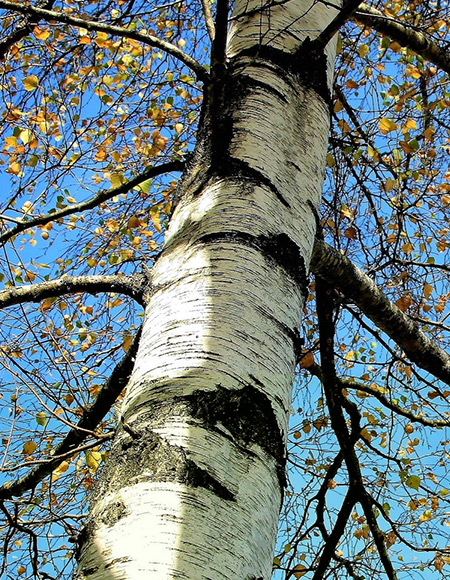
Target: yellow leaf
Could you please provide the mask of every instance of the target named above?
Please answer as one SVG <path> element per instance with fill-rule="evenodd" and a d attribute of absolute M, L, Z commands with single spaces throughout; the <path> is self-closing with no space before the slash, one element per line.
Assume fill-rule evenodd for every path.
<path fill-rule="evenodd" d="M 159 208 L 157 206 L 153 206 L 150 211 L 150 216 L 154 225 L 154 226 L 158 233 L 161 233 L 162 227 L 161 229 L 160 217 L 161 217 Z"/>
<path fill-rule="evenodd" d="M 386 192 L 390 192 L 393 188 L 395 185 L 395 180 L 394 180 L 391 178 L 387 178 L 385 184 L 384 188 Z"/>
<path fill-rule="evenodd" d="M 429 285 L 431 284 L 426 283 L 424 286 L 423 290 L 423 294 L 426 299 L 428 299 L 431 295 L 433 291 L 433 286 Z"/>
<path fill-rule="evenodd" d="M 413 245 L 410 243 L 408 242 L 402 245 L 402 249 L 407 255 L 411 254 L 413 250 Z"/>
<path fill-rule="evenodd" d="M 101 462 L 102 458 L 101 453 L 93 451 L 86 451 L 85 454 L 85 458 L 86 464 L 90 469 L 94 473 L 98 468 Z"/>
<path fill-rule="evenodd" d="M 53 471 L 52 476 L 52 481 L 55 481 L 62 474 L 66 472 L 69 467 L 69 463 L 68 461 L 64 461 Z"/>
<path fill-rule="evenodd" d="M 35 75 L 31 75 L 29 76 L 24 78 L 22 82 L 26 91 L 31 91 L 35 90 L 38 86 L 39 84 L 39 80 L 37 76 Z"/>
<path fill-rule="evenodd" d="M 24 444 L 23 449 L 23 453 L 27 455 L 30 455 L 36 450 L 37 446 L 35 442 L 31 441 L 28 441 Z"/>
<path fill-rule="evenodd" d="M 366 57 L 369 52 L 369 46 L 366 44 L 360 44 L 358 48 L 358 53 L 361 58 Z"/>
<path fill-rule="evenodd" d="M 392 120 L 387 118 L 383 118 L 379 120 L 379 125 L 380 131 L 384 134 L 386 134 L 398 128 L 398 125 Z"/>
<path fill-rule="evenodd" d="M 19 162 L 12 162 L 9 166 L 7 172 L 15 175 L 19 175 L 21 171 L 21 166 Z"/>
<path fill-rule="evenodd" d="M 34 136 L 32 131 L 28 129 L 25 129 L 20 132 L 19 136 L 22 141 L 25 145 L 29 143 L 33 138 Z"/>
<path fill-rule="evenodd" d="M 33 31 L 34 36 L 38 39 L 41 40 L 46 40 L 51 34 L 51 32 L 47 29 L 41 29 L 36 26 Z"/>
<path fill-rule="evenodd" d="M 125 178 L 123 174 L 121 173 L 112 173 L 110 176 L 110 181 L 113 188 L 115 188 L 119 187 L 125 182 Z M 114 153 L 113 156 L 114 158 Z"/>
<path fill-rule="evenodd" d="M 407 129 L 417 129 L 417 125 L 416 121 L 412 119 L 408 119 L 405 126 L 406 126 Z"/>
<path fill-rule="evenodd" d="M 132 336 L 127 336 L 124 340 L 122 344 L 122 349 L 126 352 L 127 352 L 131 345 L 133 338 Z"/>

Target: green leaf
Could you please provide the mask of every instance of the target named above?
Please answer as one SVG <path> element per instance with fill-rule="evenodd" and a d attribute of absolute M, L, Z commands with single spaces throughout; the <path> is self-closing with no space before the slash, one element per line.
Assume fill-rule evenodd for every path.
<path fill-rule="evenodd" d="M 411 488 L 415 490 L 418 490 L 421 482 L 420 477 L 419 477 L 415 475 L 410 475 L 406 480 L 406 485 Z"/>
<path fill-rule="evenodd" d="M 46 413 L 42 411 L 42 412 L 37 413 L 36 417 L 35 418 L 37 424 L 41 426 L 45 426 L 47 422 L 47 418 Z"/>

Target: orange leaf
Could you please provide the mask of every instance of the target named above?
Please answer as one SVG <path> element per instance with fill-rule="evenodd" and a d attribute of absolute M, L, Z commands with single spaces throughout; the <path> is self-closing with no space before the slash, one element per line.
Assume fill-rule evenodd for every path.
<path fill-rule="evenodd" d="M 396 302 L 396 306 L 403 312 L 406 312 L 411 305 L 412 303 L 412 298 L 408 295 L 400 297 Z"/>
<path fill-rule="evenodd" d="M 428 299 L 431 295 L 433 291 L 433 286 L 427 283 L 424 286 L 423 290 L 423 294 L 426 299 Z"/>
<path fill-rule="evenodd" d="M 41 29 L 36 26 L 33 31 L 34 36 L 38 39 L 41 40 L 46 40 L 51 34 L 51 32 L 47 29 Z"/>

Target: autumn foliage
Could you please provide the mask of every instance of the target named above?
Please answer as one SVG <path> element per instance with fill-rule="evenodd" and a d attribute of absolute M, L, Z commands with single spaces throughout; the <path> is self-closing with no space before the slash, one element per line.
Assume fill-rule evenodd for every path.
<path fill-rule="evenodd" d="M 207 2 L 176 2 L 50 0 L 26 3 L 0 1 L 0 182 L 0 313 L 1 440 L 0 491 L 1 576 L 7 578 L 68 578 L 72 572 L 74 547 L 94 478 L 105 460 L 117 420 L 116 406 L 124 385 L 112 386 L 111 376 L 129 366 L 143 314 L 144 291 L 177 198 L 177 182 L 190 157 L 210 69 L 210 55 L 216 6 Z M 382 290 L 394 313 L 403 313 L 412 333 L 401 343 L 392 336 L 330 277 L 313 263 L 302 326 L 291 423 L 288 484 L 280 522 L 280 540 L 274 560 L 276 578 L 319 578 L 320 561 L 329 563 L 321 578 L 450 578 L 450 482 L 448 466 L 450 449 L 450 383 L 441 378 L 449 348 L 450 146 L 450 9 L 445 1 L 362 3 L 340 30 L 324 195 L 318 218 L 318 237 L 352 262 Z M 418 330 L 442 352 L 442 370 L 421 365 L 422 344 Z"/>

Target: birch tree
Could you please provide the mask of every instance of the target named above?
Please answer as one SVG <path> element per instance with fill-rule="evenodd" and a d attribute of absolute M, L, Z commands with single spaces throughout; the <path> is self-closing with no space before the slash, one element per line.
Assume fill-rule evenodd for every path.
<path fill-rule="evenodd" d="M 10 578 L 56 578 L 73 575 L 78 580 L 189 578 L 267 580 L 275 569 L 276 578 L 397 578 L 448 573 L 448 475 L 446 471 L 450 361 L 447 351 L 448 271 L 445 259 L 450 219 L 448 54 L 448 5 L 437 2 L 379 3 L 307 1 L 163 4 L 134 1 L 17 3 L 2 0 L 2 162 L 11 188 L 1 208 L 3 342 L 1 347 L 4 391 L 1 423 L 4 451 L 0 505 L 3 517 L 3 573 Z"/>

